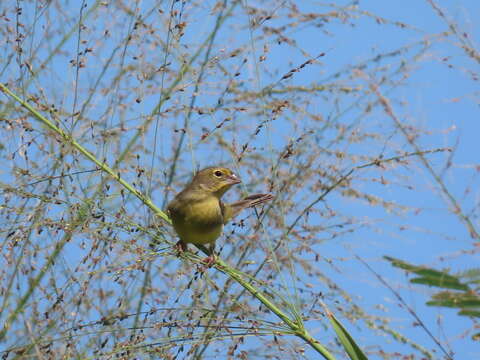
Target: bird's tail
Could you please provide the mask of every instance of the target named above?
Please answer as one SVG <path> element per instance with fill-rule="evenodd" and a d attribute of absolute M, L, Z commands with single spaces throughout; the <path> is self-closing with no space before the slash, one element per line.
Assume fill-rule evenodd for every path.
<path fill-rule="evenodd" d="M 253 207 L 264 203 L 273 199 L 273 195 L 269 194 L 254 194 L 250 195 L 239 201 L 231 204 L 224 205 L 223 213 L 224 215 L 224 224 L 236 216 L 240 212 L 244 209 L 249 207 Z"/>

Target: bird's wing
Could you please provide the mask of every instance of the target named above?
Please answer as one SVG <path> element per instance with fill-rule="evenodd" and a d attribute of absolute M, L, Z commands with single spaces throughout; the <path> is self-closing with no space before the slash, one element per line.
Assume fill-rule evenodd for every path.
<path fill-rule="evenodd" d="M 273 195 L 269 194 L 254 194 L 246 197 L 240 201 L 229 204 L 225 204 L 220 201 L 220 206 L 222 211 L 223 219 L 224 224 L 232 219 L 245 208 L 252 207 L 264 203 L 273 199 Z"/>

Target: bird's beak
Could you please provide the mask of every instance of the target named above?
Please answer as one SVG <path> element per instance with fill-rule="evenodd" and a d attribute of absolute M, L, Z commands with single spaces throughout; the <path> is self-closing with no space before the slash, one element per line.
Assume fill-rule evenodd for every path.
<path fill-rule="evenodd" d="M 234 185 L 242 182 L 241 181 L 236 175 L 232 173 L 232 174 L 227 177 L 227 181 L 228 179 L 229 184 Z"/>

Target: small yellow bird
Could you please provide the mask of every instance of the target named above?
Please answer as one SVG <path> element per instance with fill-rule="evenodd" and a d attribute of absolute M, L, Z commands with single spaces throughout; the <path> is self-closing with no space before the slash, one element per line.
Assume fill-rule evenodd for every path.
<path fill-rule="evenodd" d="M 271 194 L 257 194 L 251 195 L 237 202 L 225 204 L 220 200 L 224 193 L 236 184 L 241 183 L 240 179 L 229 169 L 221 167 L 208 167 L 198 172 L 191 181 L 168 205 L 167 212 L 180 239 L 178 245 L 181 250 L 185 252 L 188 243 L 200 245 L 209 245 L 210 256 L 204 260 L 210 267 L 215 261 L 214 247 L 216 239 L 221 235 L 224 225 L 238 214 L 243 209 L 264 203 L 274 198 Z"/>

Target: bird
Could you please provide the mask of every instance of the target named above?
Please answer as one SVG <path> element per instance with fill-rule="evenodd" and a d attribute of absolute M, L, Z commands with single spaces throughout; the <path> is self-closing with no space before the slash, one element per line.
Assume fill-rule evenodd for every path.
<path fill-rule="evenodd" d="M 244 209 L 262 204 L 273 199 L 273 195 L 261 193 L 250 195 L 237 202 L 226 204 L 222 202 L 221 197 L 233 186 L 242 182 L 232 170 L 224 167 L 212 166 L 200 170 L 183 190 L 177 194 L 167 206 L 167 213 L 180 240 L 177 244 L 178 251 L 186 251 L 189 243 L 197 245 L 206 245 L 209 256 L 202 261 L 211 267 L 216 261 L 214 250 L 216 240 L 222 234 L 224 225 L 231 220 Z"/>

